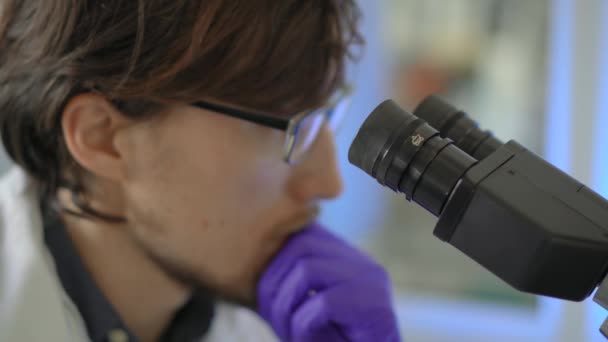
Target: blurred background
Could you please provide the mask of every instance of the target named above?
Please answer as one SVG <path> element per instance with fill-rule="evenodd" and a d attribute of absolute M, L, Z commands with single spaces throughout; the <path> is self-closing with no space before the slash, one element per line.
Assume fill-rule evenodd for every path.
<path fill-rule="evenodd" d="M 608 125 L 608 9 L 607 0 L 359 0 L 364 12 L 364 30 L 367 46 L 360 64 L 352 73 L 357 89 L 349 119 L 337 136 L 339 154 L 346 190 L 341 198 L 325 205 L 322 220 L 338 233 L 365 249 L 388 268 L 393 280 L 402 333 L 406 341 L 424 342 L 517 341 L 555 341 L 560 342 L 605 341 L 598 330 L 607 313 L 590 300 L 582 303 L 569 303 L 517 292 L 449 245 L 438 240 L 432 233 L 437 218 L 380 184 L 347 162 L 347 151 L 358 129 L 369 113 L 384 99 L 392 98 L 411 111 L 423 98 L 432 93 L 439 93 L 505 142 L 514 139 L 605 196 L 608 196 L 608 139 L 604 138 Z"/>
<path fill-rule="evenodd" d="M 450 246 L 439 241 L 432 234 L 436 219 L 400 195 L 378 185 L 376 181 L 347 162 L 347 151 L 360 125 L 373 108 L 386 98 L 392 98 L 411 111 L 420 100 L 430 93 L 440 93 L 504 141 L 515 139 L 606 197 L 608 193 L 608 140 L 604 132 L 608 127 L 608 0 L 358 0 L 364 12 L 363 30 L 368 44 L 360 64 L 351 74 L 357 89 L 349 118 L 337 137 L 339 154 L 346 190 L 341 198 L 325 205 L 322 220 L 336 232 L 365 249 L 388 268 L 395 286 L 395 298 L 404 339 L 413 342 L 540 341 L 572 342 L 604 341 L 597 329 L 607 314 L 589 300 L 582 303 L 569 303 L 520 293 L 514 290 Z M 3 154 L 0 158 L 0 170 L 5 171 L 10 164 Z"/>

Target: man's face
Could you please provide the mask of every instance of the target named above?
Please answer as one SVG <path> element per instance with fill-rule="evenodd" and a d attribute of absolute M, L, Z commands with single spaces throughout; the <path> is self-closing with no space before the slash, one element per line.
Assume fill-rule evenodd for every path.
<path fill-rule="evenodd" d="M 331 133 L 325 128 L 304 161 L 296 166 L 287 165 L 281 158 L 285 136 L 284 132 L 197 108 L 183 106 L 172 108 L 157 118 L 132 125 L 124 133 L 124 157 L 127 175 L 123 187 L 126 217 L 137 242 L 153 259 L 171 272 L 192 279 L 230 299 L 249 304 L 254 302 L 256 280 L 268 260 L 280 247 L 286 238 L 315 217 L 319 199 L 336 197 L 341 191 L 341 181 L 337 170 Z"/>

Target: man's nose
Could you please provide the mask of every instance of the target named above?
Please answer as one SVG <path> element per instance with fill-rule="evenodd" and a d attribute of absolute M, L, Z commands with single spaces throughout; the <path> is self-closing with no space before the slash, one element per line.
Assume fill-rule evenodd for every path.
<path fill-rule="evenodd" d="M 340 195 L 343 190 L 343 185 L 342 178 L 340 174 L 336 157 L 336 151 L 333 133 L 326 127 L 324 127 L 309 151 L 302 161 L 296 165 L 290 180 L 290 189 L 295 198 L 303 202 L 308 202 L 320 199 L 331 199 Z"/>

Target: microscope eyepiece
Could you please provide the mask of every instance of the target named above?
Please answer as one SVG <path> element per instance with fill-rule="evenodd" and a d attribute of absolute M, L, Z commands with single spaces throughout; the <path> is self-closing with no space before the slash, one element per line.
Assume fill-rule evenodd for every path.
<path fill-rule="evenodd" d="M 442 137 L 448 138 L 452 140 L 456 146 L 477 160 L 482 160 L 504 144 L 494 137 L 491 132 L 481 130 L 476 122 L 470 119 L 465 112 L 456 108 L 439 97 L 435 95 L 431 95 L 420 103 L 413 113 L 417 116 L 424 120 L 439 131 Z"/>
<path fill-rule="evenodd" d="M 349 161 L 376 179 L 379 183 L 405 195 L 408 200 L 416 202 L 435 215 L 439 216 L 453 188 L 465 172 L 476 163 L 476 160 L 461 150 L 449 139 L 441 137 L 440 133 L 423 120 L 405 111 L 392 101 L 388 100 L 378 106 L 366 119 L 349 150 Z"/>

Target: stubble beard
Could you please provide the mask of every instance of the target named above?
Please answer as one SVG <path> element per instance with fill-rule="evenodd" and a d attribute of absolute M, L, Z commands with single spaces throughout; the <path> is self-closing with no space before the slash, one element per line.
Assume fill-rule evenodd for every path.
<path fill-rule="evenodd" d="M 246 294 L 236 290 L 228 289 L 224 286 L 220 286 L 208 280 L 210 277 L 204 277 L 198 272 L 190 268 L 183 263 L 155 252 L 155 250 L 141 239 L 133 235 L 132 237 L 135 242 L 148 258 L 163 272 L 170 278 L 187 288 L 191 289 L 192 295 L 208 297 L 212 301 L 218 300 L 246 307 L 251 309 L 255 309 L 256 304 L 254 284 L 251 284 L 247 287 L 254 288 L 248 290 Z"/>
<path fill-rule="evenodd" d="M 248 308 L 254 311 L 257 307 L 257 299 L 256 290 L 257 284 L 262 275 L 266 265 L 273 259 L 280 250 L 288 238 L 299 231 L 317 218 L 320 212 L 319 206 L 315 206 L 308 211 L 294 218 L 290 221 L 279 224 L 275 227 L 275 231 L 287 231 L 288 233 L 280 239 L 271 252 L 262 259 L 258 264 L 254 265 L 254 271 L 242 279 L 241 285 L 246 284 L 245 288 L 241 290 L 233 289 L 215 283 L 211 281 L 212 277 L 202 275 L 201 272 L 186 266 L 187 264 L 156 252 L 155 249 L 135 234 L 130 234 L 135 243 L 154 264 L 169 277 L 184 286 L 191 289 L 193 295 L 204 296 L 208 297 L 212 300 L 219 300 Z"/>

